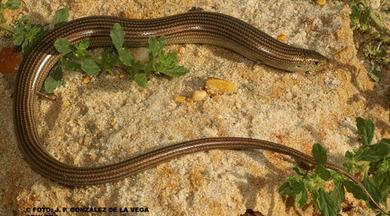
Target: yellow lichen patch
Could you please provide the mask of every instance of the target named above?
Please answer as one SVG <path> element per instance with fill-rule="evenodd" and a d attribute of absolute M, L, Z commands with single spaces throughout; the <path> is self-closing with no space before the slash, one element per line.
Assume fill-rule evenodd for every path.
<path fill-rule="evenodd" d="M 91 82 L 92 78 L 92 77 L 88 75 L 84 75 L 86 76 L 83 76 L 82 81 L 84 84 L 87 84 Z"/>
<path fill-rule="evenodd" d="M 316 2 L 317 4 L 322 6 L 326 4 L 326 0 L 316 0 Z"/>
<path fill-rule="evenodd" d="M 286 36 L 287 35 L 281 34 L 277 36 L 277 40 L 282 41 L 280 42 L 286 43 L 288 41 L 288 37 Z"/>
<path fill-rule="evenodd" d="M 234 92 L 236 88 L 235 84 L 229 81 L 221 79 L 215 78 L 209 77 L 211 78 L 208 78 L 205 85 L 205 89 L 209 94 L 213 95 L 230 94 L 234 93 Z"/>
<path fill-rule="evenodd" d="M 178 103 L 185 103 L 186 101 L 186 97 L 184 96 L 176 96 L 174 99 L 175 102 Z"/>
<path fill-rule="evenodd" d="M 207 92 L 203 90 L 195 90 L 192 95 L 192 100 L 195 101 L 199 101 L 204 100 L 207 96 Z"/>

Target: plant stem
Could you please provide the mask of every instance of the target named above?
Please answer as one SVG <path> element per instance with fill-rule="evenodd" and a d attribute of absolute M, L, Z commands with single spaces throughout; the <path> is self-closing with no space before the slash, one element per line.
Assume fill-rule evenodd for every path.
<path fill-rule="evenodd" d="M 4 23 L 0 23 L 0 29 L 5 30 L 11 33 L 14 33 L 14 29 L 8 25 Z"/>

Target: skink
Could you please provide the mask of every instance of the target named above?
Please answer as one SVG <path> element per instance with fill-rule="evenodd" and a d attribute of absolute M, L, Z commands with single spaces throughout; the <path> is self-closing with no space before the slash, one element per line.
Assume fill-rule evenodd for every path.
<path fill-rule="evenodd" d="M 89 38 L 92 47 L 106 47 L 111 45 L 110 31 L 115 23 L 121 24 L 125 32 L 125 44 L 129 47 L 146 46 L 149 36 L 163 36 L 169 44 L 181 44 L 186 43 L 209 44 L 229 49 L 257 62 L 261 62 L 272 67 L 288 71 L 314 71 L 321 70 L 329 63 L 328 59 L 315 51 L 293 47 L 280 42 L 254 27 L 236 18 L 219 13 L 200 11 L 191 11 L 186 13 L 160 18 L 139 20 L 105 16 L 94 16 L 74 20 L 48 32 L 36 43 L 23 61 L 18 71 L 14 108 L 14 115 L 16 131 L 20 150 L 32 169 L 43 176 L 60 183 L 72 186 L 81 186 L 99 184 L 115 181 L 132 175 L 163 162 L 187 154 L 215 149 L 245 150 L 262 149 L 288 155 L 305 163 L 312 165 L 316 164 L 315 160 L 310 156 L 283 145 L 263 140 L 249 138 L 231 137 L 205 138 L 178 143 L 142 154 L 120 162 L 104 166 L 80 167 L 62 163 L 49 154 L 42 146 L 37 130 L 35 101 L 44 81 L 51 69 L 57 62 L 61 56 L 57 53 L 53 45 L 56 38 L 66 38 L 72 43 L 76 43 L 83 39 Z M 361 183 L 353 176 L 340 167 L 332 163 L 327 163 L 326 167 L 340 172 L 360 186 L 367 194 L 374 203 L 376 203 Z"/>

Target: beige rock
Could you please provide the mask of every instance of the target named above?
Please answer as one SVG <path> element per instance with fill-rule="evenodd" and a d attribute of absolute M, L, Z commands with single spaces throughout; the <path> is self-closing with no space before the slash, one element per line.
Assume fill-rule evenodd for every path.
<path fill-rule="evenodd" d="M 176 96 L 174 99 L 175 102 L 178 103 L 185 103 L 186 101 L 186 97 L 182 96 Z"/>
<path fill-rule="evenodd" d="M 225 80 L 217 78 L 209 77 L 211 78 L 208 78 L 205 84 L 205 90 L 211 95 L 230 94 L 234 93 L 234 92 L 236 88 L 235 84 L 227 80 Z"/>
<path fill-rule="evenodd" d="M 281 34 L 277 36 L 277 40 L 278 40 L 284 43 L 287 43 L 288 39 L 288 37 L 286 35 L 282 34 Z"/>
<path fill-rule="evenodd" d="M 203 90 L 195 90 L 192 95 L 192 100 L 195 101 L 199 101 L 204 100 L 207 96 L 207 92 Z"/>
<path fill-rule="evenodd" d="M 140 61 L 142 63 L 147 62 L 149 58 L 149 56 L 148 49 L 144 47 L 139 48 L 135 49 L 132 53 L 134 57 L 134 59 Z"/>
<path fill-rule="evenodd" d="M 91 82 L 92 78 L 92 77 L 88 75 L 84 75 L 82 79 L 82 82 L 85 84 L 89 84 Z"/>
<path fill-rule="evenodd" d="M 322 6 L 326 4 L 326 0 L 316 0 L 316 2 L 317 4 Z"/>

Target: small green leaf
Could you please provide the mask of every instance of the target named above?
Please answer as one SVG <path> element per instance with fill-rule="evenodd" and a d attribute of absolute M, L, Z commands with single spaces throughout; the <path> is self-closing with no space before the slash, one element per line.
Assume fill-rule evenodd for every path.
<path fill-rule="evenodd" d="M 84 39 L 82 40 L 78 43 L 75 46 L 76 50 L 82 52 L 86 51 L 88 48 L 90 44 L 89 40 L 88 39 Z"/>
<path fill-rule="evenodd" d="M 74 45 L 75 49 L 74 54 L 76 58 L 82 58 L 89 55 L 87 53 L 88 46 L 89 48 L 90 43 L 88 39 L 84 39 L 82 40 L 78 43 Z"/>
<path fill-rule="evenodd" d="M 356 4 L 352 4 L 351 6 L 351 10 L 350 19 L 352 28 L 354 29 L 358 28 L 359 24 L 360 13 L 359 12 L 359 8 Z"/>
<path fill-rule="evenodd" d="M 23 16 L 19 18 L 19 19 L 16 23 L 17 27 L 29 26 L 31 25 L 31 21 L 29 16 L 27 15 L 23 15 Z"/>
<path fill-rule="evenodd" d="M 188 69 L 182 66 L 177 65 L 177 58 L 176 53 L 161 53 L 159 56 L 159 61 L 155 66 L 155 71 L 161 73 L 170 77 L 178 77 L 183 75 L 187 73 L 188 71 Z"/>
<path fill-rule="evenodd" d="M 177 54 L 172 52 L 168 53 L 162 53 L 160 56 L 160 63 L 163 65 L 171 66 L 175 64 L 177 60 Z"/>
<path fill-rule="evenodd" d="M 320 144 L 316 143 L 315 143 L 312 148 L 312 154 L 314 158 L 318 164 L 319 165 L 324 165 L 326 162 L 327 158 L 327 154 L 325 149 Z"/>
<path fill-rule="evenodd" d="M 129 51 L 123 47 L 118 50 L 118 52 L 119 58 L 122 63 L 127 66 L 131 66 L 132 64 L 132 57 Z"/>
<path fill-rule="evenodd" d="M 5 8 L 10 9 L 12 10 L 17 9 L 20 7 L 20 0 L 8 0 L 5 4 Z"/>
<path fill-rule="evenodd" d="M 134 79 L 137 84 L 142 87 L 145 87 L 147 83 L 148 79 L 147 81 L 147 75 L 144 73 L 137 73 L 134 75 Z"/>
<path fill-rule="evenodd" d="M 17 22 L 14 29 L 13 40 L 14 45 L 19 47 L 22 49 L 22 53 L 24 53 L 28 52 L 33 43 L 43 34 L 43 30 L 44 30 L 42 26 L 38 25 L 31 24 L 30 18 L 26 15 L 23 15 Z"/>
<path fill-rule="evenodd" d="M 100 66 L 103 70 L 107 70 L 110 74 L 111 73 L 113 69 L 117 64 L 119 60 L 117 55 L 114 53 L 112 48 L 105 48 L 103 52 L 101 57 Z"/>
<path fill-rule="evenodd" d="M 42 35 L 44 30 L 43 29 L 41 26 L 37 25 L 33 25 L 29 31 L 26 34 L 24 43 L 22 45 L 22 49 L 23 53 L 26 53 L 37 39 Z"/>
<path fill-rule="evenodd" d="M 341 183 L 337 183 L 335 186 L 334 190 L 329 193 L 331 194 L 329 194 L 332 200 L 334 200 L 335 203 L 338 208 L 337 211 L 338 212 L 340 208 L 341 203 L 344 201 L 345 195 L 344 189 L 342 184 Z"/>
<path fill-rule="evenodd" d="M 74 59 L 67 57 L 64 56 L 60 61 L 60 62 L 66 69 L 74 71 L 82 69 L 81 68 L 81 64 L 75 61 Z"/>
<path fill-rule="evenodd" d="M 367 200 L 367 196 L 361 187 L 360 187 L 353 182 L 348 180 L 344 180 L 342 183 L 348 192 L 352 193 L 353 194 L 355 198 L 363 200 Z"/>
<path fill-rule="evenodd" d="M 290 177 L 279 187 L 278 192 L 282 195 L 295 195 L 299 193 L 305 189 L 303 181 L 298 179 L 295 177 Z"/>
<path fill-rule="evenodd" d="M 54 26 L 56 27 L 61 25 L 62 24 L 67 22 L 69 18 L 69 9 L 70 8 L 67 7 L 57 10 L 54 16 L 53 21 L 52 21 Z"/>
<path fill-rule="evenodd" d="M 112 30 L 111 29 L 110 36 L 111 38 L 115 48 L 119 53 L 119 50 L 123 48 L 124 40 L 124 33 L 122 28 L 120 24 L 119 23 L 115 23 Z"/>
<path fill-rule="evenodd" d="M 331 179 L 331 175 L 330 171 L 326 169 L 323 165 L 318 165 L 317 167 L 316 165 L 315 171 L 320 177 L 322 179 L 326 181 L 330 180 Z"/>
<path fill-rule="evenodd" d="M 370 166 L 370 162 L 366 161 L 358 160 L 357 157 L 354 156 L 353 158 L 347 158 L 343 165 L 348 171 L 349 172 L 353 174 L 360 173 L 366 174 L 368 171 Z"/>
<path fill-rule="evenodd" d="M 319 200 L 319 192 L 315 190 L 310 192 L 312 193 L 312 199 L 315 207 L 316 209 L 320 209 L 320 205 L 321 207 Z"/>
<path fill-rule="evenodd" d="M 156 37 L 150 37 L 148 41 L 149 47 L 148 45 L 149 56 L 152 61 L 163 52 L 163 48 L 165 44 L 165 42 L 164 38 L 161 38 L 161 37 L 157 39 Z"/>
<path fill-rule="evenodd" d="M 373 175 L 373 179 L 376 186 L 381 189 L 381 193 L 385 195 L 384 196 L 389 193 L 390 187 L 390 158 L 389 156 L 385 158 L 377 165 L 377 170 L 375 171 L 375 175 Z"/>
<path fill-rule="evenodd" d="M 364 32 L 365 31 L 366 31 L 369 29 L 371 20 L 370 15 L 370 9 L 361 1 L 360 1 L 357 3 L 353 2 L 351 5 L 351 13 L 350 17 L 351 21 L 351 25 L 353 28 L 354 29 L 358 29 Z"/>
<path fill-rule="evenodd" d="M 307 203 L 308 195 L 306 190 L 303 186 L 303 190 L 301 190 L 297 195 L 296 193 L 295 200 L 295 205 L 299 208 L 301 208 Z"/>
<path fill-rule="evenodd" d="M 285 181 L 278 189 L 278 192 L 282 195 L 293 195 L 295 194 L 290 182 L 289 181 Z"/>
<path fill-rule="evenodd" d="M 371 120 L 360 118 L 362 117 L 357 117 L 356 120 L 358 131 L 362 145 L 370 145 L 372 141 L 374 134 L 374 132 L 375 128 L 373 123 Z"/>
<path fill-rule="evenodd" d="M 352 159 L 354 155 L 351 151 L 347 151 L 345 154 L 345 157 L 351 159 Z"/>
<path fill-rule="evenodd" d="M 380 80 L 380 74 L 382 70 L 382 69 L 381 65 L 374 61 L 369 62 L 371 63 L 371 67 L 369 71 L 368 72 L 369 77 L 374 81 L 377 82 Z"/>
<path fill-rule="evenodd" d="M 379 142 L 379 143 L 372 145 L 370 145 L 365 148 L 357 154 L 357 158 L 358 160 L 375 162 L 383 159 L 386 155 L 390 154 L 390 144 L 383 142 Z"/>
<path fill-rule="evenodd" d="M 132 74 L 143 73 L 147 74 L 146 75 L 146 77 L 149 73 L 150 75 L 150 71 L 147 70 L 146 65 L 141 64 L 139 61 L 135 61 L 137 62 L 132 62 L 131 71 Z"/>
<path fill-rule="evenodd" d="M 388 196 L 383 197 L 381 196 L 381 192 L 377 186 L 371 180 L 366 177 L 366 178 L 363 179 L 363 184 L 371 195 L 374 200 L 379 203 L 379 202 L 384 200 L 382 199 L 387 197 Z"/>
<path fill-rule="evenodd" d="M 53 93 L 56 88 L 60 85 L 62 81 L 63 73 L 62 69 L 60 66 L 56 66 L 50 73 L 48 77 L 45 79 L 44 86 L 44 91 L 48 93 Z"/>
<path fill-rule="evenodd" d="M 63 71 L 61 67 L 60 66 L 56 66 L 52 71 L 50 74 L 50 76 L 54 79 L 60 81 L 58 80 L 62 80 L 63 76 Z"/>
<path fill-rule="evenodd" d="M 338 212 L 338 210 L 337 206 L 335 202 L 328 193 L 325 192 L 323 188 L 320 188 L 319 191 L 318 201 L 319 205 L 320 208 L 319 208 L 323 216 L 336 216 Z"/>
<path fill-rule="evenodd" d="M 185 75 L 189 70 L 183 66 L 180 66 L 176 65 L 176 66 L 168 68 L 165 68 L 159 71 L 160 72 L 165 75 L 169 76 L 170 77 L 177 77 Z"/>
<path fill-rule="evenodd" d="M 58 81 L 49 76 L 45 79 L 44 86 L 44 91 L 48 93 L 53 93 L 56 88 L 60 85 L 61 85 L 61 81 Z"/>
<path fill-rule="evenodd" d="M 23 29 L 19 28 L 16 28 L 14 33 L 13 36 L 13 42 L 15 46 L 21 46 L 23 43 L 25 39 L 25 35 L 24 34 Z"/>
<path fill-rule="evenodd" d="M 100 69 L 99 67 L 93 59 L 87 58 L 81 64 L 81 69 L 86 73 L 89 75 L 94 76 L 98 75 L 99 71 L 100 73 Z"/>
<path fill-rule="evenodd" d="M 72 52 L 71 45 L 71 43 L 67 40 L 69 39 L 64 38 L 60 38 L 55 41 L 54 46 L 58 52 L 64 55 L 68 54 L 68 53 Z"/>

